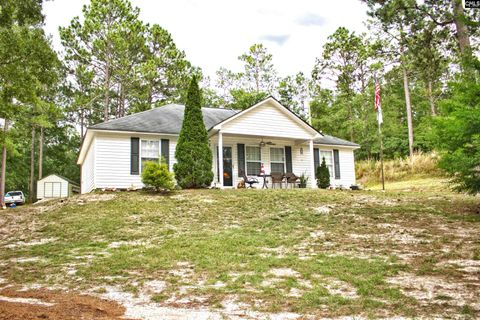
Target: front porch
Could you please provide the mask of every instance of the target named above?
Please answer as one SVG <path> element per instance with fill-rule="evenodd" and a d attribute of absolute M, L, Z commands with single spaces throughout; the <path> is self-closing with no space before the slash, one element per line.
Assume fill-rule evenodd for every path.
<path fill-rule="evenodd" d="M 214 181 L 211 185 L 222 188 L 236 188 L 239 182 L 244 180 L 241 173 L 243 170 L 248 177 L 256 177 L 260 182 L 253 187 L 262 188 L 264 179 L 261 175 L 261 169 L 262 165 L 266 175 L 270 175 L 273 172 L 284 173 L 294 173 L 297 177 L 303 174 L 308 178 L 307 187 L 316 187 L 314 168 L 313 147 L 313 139 L 306 140 L 278 137 L 273 137 L 254 135 L 229 134 L 220 131 L 210 136 L 209 140 L 213 155 L 213 163 Z M 267 177 L 267 184 L 269 189 L 272 185 L 271 178 Z"/>

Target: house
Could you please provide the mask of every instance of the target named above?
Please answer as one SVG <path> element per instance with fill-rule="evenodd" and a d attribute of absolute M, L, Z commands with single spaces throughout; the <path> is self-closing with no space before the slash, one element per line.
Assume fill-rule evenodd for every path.
<path fill-rule="evenodd" d="M 80 188 L 78 184 L 69 179 L 55 174 L 52 174 L 37 181 L 37 200 L 48 198 L 58 198 L 67 197 L 71 196 L 73 192 L 78 193 L 80 192 Z"/>
<path fill-rule="evenodd" d="M 262 163 L 266 174 L 273 172 L 292 172 L 298 175 L 304 174 L 309 177 L 308 183 L 309 187 L 316 187 L 314 176 L 315 168 L 320 165 L 320 159 L 324 158 L 330 171 L 332 185 L 348 187 L 355 183 L 354 150 L 359 148 L 358 144 L 320 133 L 272 97 L 270 97 L 242 111 L 216 108 L 202 108 L 204 122 L 208 131 L 209 143 L 212 150 L 214 179 L 212 185 L 224 188 L 234 188 L 241 179 L 240 171 L 244 169 L 248 176 L 259 176 Z M 175 150 L 182 124 L 184 113 L 184 105 L 170 104 L 161 107 L 101 123 L 89 127 L 84 138 L 77 163 L 81 166 L 81 192 L 86 193 L 98 188 L 142 188 L 141 175 L 143 164 L 150 160 L 158 160 L 163 157 L 172 171 L 175 161 Z"/>

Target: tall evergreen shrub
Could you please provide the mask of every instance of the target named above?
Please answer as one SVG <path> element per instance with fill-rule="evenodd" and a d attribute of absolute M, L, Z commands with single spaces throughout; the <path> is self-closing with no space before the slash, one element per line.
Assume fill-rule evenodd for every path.
<path fill-rule="evenodd" d="M 179 186 L 183 188 L 202 188 L 210 186 L 213 179 L 212 164 L 212 153 L 208 143 L 208 137 L 201 110 L 201 104 L 202 98 L 197 79 L 194 75 L 189 86 L 185 107 L 183 123 L 176 149 L 175 154 L 177 162 L 173 167 L 176 180 Z"/>

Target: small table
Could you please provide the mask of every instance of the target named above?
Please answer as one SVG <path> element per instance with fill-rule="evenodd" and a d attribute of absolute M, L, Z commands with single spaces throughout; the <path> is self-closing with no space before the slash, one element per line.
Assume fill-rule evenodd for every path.
<path fill-rule="evenodd" d="M 258 176 L 263 177 L 263 182 L 262 189 L 266 188 L 267 190 L 268 188 L 267 179 L 265 178 L 272 176 L 269 174 L 262 174 L 264 175 L 260 175 Z"/>

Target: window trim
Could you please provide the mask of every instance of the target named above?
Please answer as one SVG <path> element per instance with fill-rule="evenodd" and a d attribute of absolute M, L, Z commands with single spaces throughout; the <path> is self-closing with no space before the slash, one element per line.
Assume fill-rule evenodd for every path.
<path fill-rule="evenodd" d="M 148 139 L 140 138 L 139 147 L 139 174 L 141 175 L 143 171 L 142 160 L 144 157 L 143 158 L 142 145 L 142 141 L 153 141 L 158 143 L 158 154 L 156 159 L 159 161 L 160 161 L 161 157 L 161 139 Z M 149 158 L 147 159 L 151 159 L 153 158 Z"/>
<path fill-rule="evenodd" d="M 286 156 L 285 147 L 281 147 L 279 146 L 277 147 L 270 147 L 269 149 L 270 155 L 270 172 L 272 172 L 272 166 L 271 164 L 274 163 L 278 164 L 282 163 L 283 165 L 283 173 L 286 173 Z M 272 155 L 271 150 L 273 149 L 281 149 L 283 153 L 283 161 L 273 161 L 272 159 Z"/>
<path fill-rule="evenodd" d="M 321 165 L 323 160 L 322 159 L 321 153 L 324 152 L 329 152 L 331 155 L 331 163 L 330 165 L 332 169 L 331 172 L 329 169 L 330 178 L 331 178 L 335 179 L 334 165 L 333 150 L 319 149 L 319 165 Z M 327 164 L 327 169 L 329 166 L 329 164 Z"/>
<path fill-rule="evenodd" d="M 245 144 L 245 173 L 248 177 L 248 162 L 260 163 L 260 167 L 261 169 L 262 161 L 262 149 L 260 146 L 256 145 L 249 145 Z M 259 148 L 259 153 L 260 157 L 259 161 L 248 161 L 247 158 L 247 147 L 252 147 Z M 259 172 L 254 176 L 257 176 L 261 173 Z M 252 174 L 249 175 L 252 176 Z"/>

